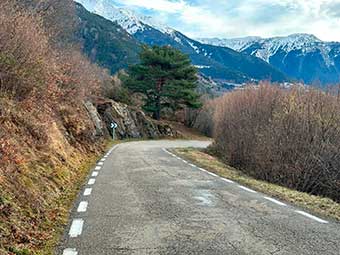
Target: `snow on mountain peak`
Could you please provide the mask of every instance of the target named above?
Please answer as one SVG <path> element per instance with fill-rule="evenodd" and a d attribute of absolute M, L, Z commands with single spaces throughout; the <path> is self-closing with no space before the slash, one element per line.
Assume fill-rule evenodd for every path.
<path fill-rule="evenodd" d="M 249 44 L 258 41 L 262 40 L 262 37 L 250 36 L 249 37 L 237 38 L 230 39 L 210 38 L 197 38 L 198 41 L 205 44 L 209 44 L 217 46 L 226 47 L 233 49 L 237 51 L 242 51 L 243 48 Z"/>
<path fill-rule="evenodd" d="M 153 18 L 149 16 L 141 16 L 137 14 L 133 11 L 128 9 L 120 8 L 116 7 L 110 0 L 74 0 L 81 4 L 89 11 L 99 15 L 109 20 L 116 22 L 131 35 L 135 34 L 139 31 L 144 31 L 147 25 L 156 29 L 164 33 L 171 34 L 175 31 L 160 22 L 158 22 Z"/>
<path fill-rule="evenodd" d="M 268 62 L 271 56 L 275 55 L 279 51 L 283 51 L 287 53 L 296 50 L 302 50 L 302 52 L 309 52 L 313 51 L 317 48 L 320 50 L 327 64 L 332 64 L 328 57 L 329 49 L 324 42 L 319 39 L 315 36 L 311 34 L 298 33 L 296 34 L 292 34 L 288 36 L 283 36 L 268 38 L 264 38 L 251 36 L 249 37 L 228 39 L 208 38 L 203 38 L 198 40 L 203 43 L 210 44 L 218 46 L 227 47 L 231 48 L 237 51 L 241 52 L 247 49 L 256 44 L 261 46 L 256 46 L 254 52 L 250 53 Z"/>

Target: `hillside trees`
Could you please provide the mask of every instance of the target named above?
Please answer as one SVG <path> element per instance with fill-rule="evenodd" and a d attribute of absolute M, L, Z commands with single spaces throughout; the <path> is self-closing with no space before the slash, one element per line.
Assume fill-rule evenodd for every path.
<path fill-rule="evenodd" d="M 133 66 L 129 69 L 129 76 L 125 82 L 125 85 L 133 92 L 143 93 L 146 97 L 145 103 L 143 107 L 145 111 L 152 113 L 153 118 L 159 120 L 161 117 L 161 112 L 163 108 L 169 108 L 175 111 L 185 106 L 192 108 L 198 108 L 202 105 L 199 101 L 199 96 L 195 91 L 197 84 L 197 72 L 195 67 L 191 65 L 190 58 L 177 50 L 167 46 L 162 47 L 154 46 L 151 48 L 144 46 L 140 55 L 141 63 Z"/>

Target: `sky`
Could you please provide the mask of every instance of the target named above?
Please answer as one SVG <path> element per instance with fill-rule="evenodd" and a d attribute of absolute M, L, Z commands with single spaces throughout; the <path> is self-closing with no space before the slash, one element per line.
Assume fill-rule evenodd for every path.
<path fill-rule="evenodd" d="M 211 37 L 228 38 L 250 36 L 260 36 L 264 37 L 283 36 L 295 33 L 307 33 L 316 35 L 319 39 L 327 41 L 340 41 L 340 0 L 112 0 L 115 5 L 122 7 L 127 7 L 140 13 L 153 16 L 158 20 L 178 30 L 191 37 L 197 38 L 202 37 Z"/>

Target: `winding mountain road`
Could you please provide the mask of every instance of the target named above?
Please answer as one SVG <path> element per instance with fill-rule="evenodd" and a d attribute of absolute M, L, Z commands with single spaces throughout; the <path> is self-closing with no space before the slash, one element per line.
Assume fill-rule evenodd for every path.
<path fill-rule="evenodd" d="M 340 224 L 313 216 L 296 207 L 286 204 L 225 179 L 205 171 L 169 153 L 165 148 L 180 147 L 205 147 L 209 142 L 191 141 L 141 141 L 121 144 L 115 147 L 97 164 L 80 195 L 71 216 L 69 225 L 57 250 L 57 254 L 71 255 L 162 254 L 224 254 L 228 255 L 239 254 L 264 255 L 268 254 L 325 255 L 340 255 Z"/>

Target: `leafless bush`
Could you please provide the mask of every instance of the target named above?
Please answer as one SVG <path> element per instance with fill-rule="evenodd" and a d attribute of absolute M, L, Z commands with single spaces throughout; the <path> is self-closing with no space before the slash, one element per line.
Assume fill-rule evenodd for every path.
<path fill-rule="evenodd" d="M 196 117 L 195 122 L 193 127 L 197 129 L 202 133 L 210 137 L 213 137 L 214 129 L 214 120 L 213 118 L 217 107 L 221 99 L 222 98 L 218 98 L 208 101 L 206 101 L 203 106 L 199 111 Z"/>
<path fill-rule="evenodd" d="M 16 99 L 17 100 L 32 100 L 34 96 L 41 102 L 44 98 L 47 103 L 53 102 L 57 103 L 59 99 L 67 101 L 66 97 L 71 100 L 80 100 L 89 95 L 95 93 L 100 93 L 100 88 L 104 82 L 110 80 L 109 74 L 106 71 L 91 63 L 77 50 L 72 45 L 66 46 L 62 49 L 55 44 L 51 39 L 51 33 L 47 33 L 45 28 L 47 24 L 53 23 L 48 17 L 52 16 L 56 20 L 63 19 L 62 14 L 59 18 L 44 13 L 45 16 L 41 17 L 36 9 L 32 8 L 26 9 L 17 4 L 17 1 L 7 0 L 0 1 L 0 95 Z M 49 9 L 55 10 L 55 6 L 52 5 Z M 70 0 L 60 1 L 67 3 Z"/>
<path fill-rule="evenodd" d="M 130 94 L 127 88 L 123 86 L 123 83 L 120 77 L 123 72 L 122 72 L 113 76 L 110 80 L 106 79 L 102 84 L 101 90 L 103 95 L 106 97 L 118 102 L 121 102 L 127 104 L 131 104 L 132 99 Z"/>
<path fill-rule="evenodd" d="M 62 78 L 59 86 L 64 92 L 63 100 L 65 101 L 65 96 L 67 96 L 69 100 L 75 101 L 83 100 L 84 98 L 94 94 L 96 95 L 101 94 L 101 87 L 105 84 L 110 82 L 111 78 L 107 71 L 101 68 L 94 64 L 90 63 L 88 59 L 82 54 L 78 51 L 73 49 L 70 49 L 60 52 L 58 57 L 60 64 L 59 64 L 62 75 L 60 78 Z"/>
<path fill-rule="evenodd" d="M 54 60 L 51 56 L 51 51 L 49 46 L 48 37 L 44 32 L 39 18 L 34 18 L 28 14 L 17 9 L 13 1 L 7 0 L 0 1 L 0 92 L 2 96 L 5 95 L 19 99 L 27 98 L 31 93 L 44 89 L 46 82 L 56 65 Z"/>
<path fill-rule="evenodd" d="M 293 88 L 289 90 L 284 90 L 277 87 L 264 84 L 256 88 L 249 88 L 242 91 L 235 91 L 224 96 L 217 104 L 214 117 L 215 131 L 215 148 L 226 161 L 255 177 L 261 179 L 306 192 L 330 197 L 340 202 L 340 101 L 335 92 L 327 93 L 319 90 L 308 88 Z"/>

